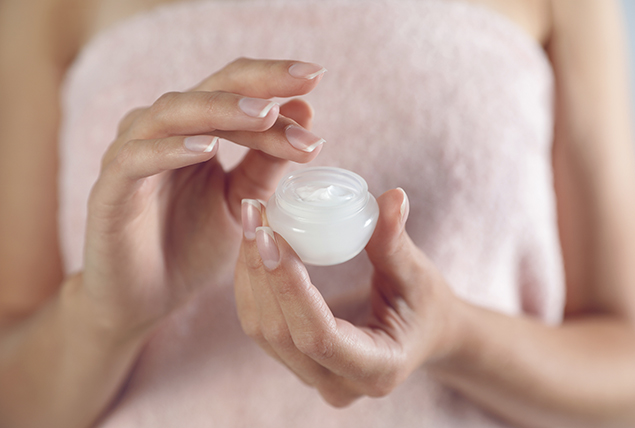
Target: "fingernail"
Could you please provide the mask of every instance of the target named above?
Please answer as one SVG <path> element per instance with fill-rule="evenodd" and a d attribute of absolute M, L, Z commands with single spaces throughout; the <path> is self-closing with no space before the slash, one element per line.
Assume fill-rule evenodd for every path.
<path fill-rule="evenodd" d="M 290 144 L 297 149 L 307 152 L 312 152 L 319 146 L 325 142 L 325 140 L 316 136 L 305 129 L 294 125 L 289 125 L 285 130 L 286 137 Z"/>
<path fill-rule="evenodd" d="M 259 253 L 266 269 L 271 271 L 278 267 L 280 260 L 280 255 L 272 229 L 268 227 L 256 227 L 256 241 Z"/>
<path fill-rule="evenodd" d="M 256 229 L 262 225 L 261 210 L 261 205 L 257 200 L 249 199 L 243 199 L 241 203 L 241 217 L 245 239 L 251 241 L 256 238 Z"/>
<path fill-rule="evenodd" d="M 207 153 L 212 151 L 220 138 L 213 136 L 202 135 L 200 136 L 194 136 L 188 137 L 184 139 L 184 146 L 190 151 L 199 153 L 203 152 Z"/>
<path fill-rule="evenodd" d="M 278 104 L 272 101 L 262 99 L 252 98 L 241 98 L 238 103 L 239 107 L 243 112 L 249 116 L 257 118 L 262 118 L 266 117 L 269 112 L 276 106 L 278 106 Z"/>
<path fill-rule="evenodd" d="M 288 71 L 290 75 L 297 78 L 301 78 L 311 80 L 325 73 L 327 70 L 323 67 L 319 65 L 311 63 L 295 63 L 289 67 Z"/>
<path fill-rule="evenodd" d="M 401 191 L 403 195 L 403 199 L 400 208 L 400 221 L 402 225 L 404 224 L 408 217 L 410 208 L 409 201 L 409 199 L 406 193 L 403 189 L 399 187 L 400 188 L 397 189 Z"/>

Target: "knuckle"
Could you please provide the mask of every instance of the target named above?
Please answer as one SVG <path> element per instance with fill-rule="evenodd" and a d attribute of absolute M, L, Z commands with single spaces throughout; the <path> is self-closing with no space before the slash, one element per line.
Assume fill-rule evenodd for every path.
<path fill-rule="evenodd" d="M 285 301 L 292 301 L 298 299 L 299 286 L 307 287 L 311 284 L 311 280 L 307 270 L 301 265 L 288 266 L 290 279 L 281 280 L 275 288 L 275 292 L 279 298 Z"/>
<path fill-rule="evenodd" d="M 176 91 L 170 91 L 172 92 L 167 92 L 161 95 L 155 102 L 152 106 L 152 108 L 164 108 L 169 106 L 173 104 L 177 98 L 182 94 Z"/>
<path fill-rule="evenodd" d="M 120 135 L 130 130 L 130 129 L 138 118 L 142 115 L 147 108 L 137 108 L 128 112 L 119 122 L 118 127 L 117 135 Z"/>
<path fill-rule="evenodd" d="M 228 84 L 232 87 L 237 84 L 240 79 L 241 73 L 247 66 L 252 60 L 246 57 L 241 56 L 230 62 L 217 73 L 217 77 L 219 77 Z"/>
<path fill-rule="evenodd" d="M 355 401 L 361 396 L 347 392 L 340 391 L 332 389 L 327 390 L 319 390 L 320 394 L 327 403 L 333 407 L 338 408 L 344 408 L 351 405 Z"/>
<path fill-rule="evenodd" d="M 172 148 L 170 146 L 168 142 L 160 139 L 158 139 L 151 142 L 148 147 L 149 155 L 151 155 L 151 159 L 155 159 L 162 158 L 168 156 L 172 152 Z"/>
<path fill-rule="evenodd" d="M 221 109 L 222 104 L 224 103 L 225 93 L 221 91 L 212 91 L 210 92 L 205 92 L 204 99 L 205 106 L 206 110 L 206 116 L 204 117 L 210 118 L 210 121 L 222 114 Z M 214 128 L 213 127 L 210 123 L 210 127 Z"/>
<path fill-rule="evenodd" d="M 242 315 L 243 316 L 239 316 L 241 327 L 244 333 L 249 337 L 253 339 L 259 339 L 263 337 L 262 333 L 260 323 L 258 319 L 254 317 Z"/>
<path fill-rule="evenodd" d="M 115 141 L 109 148 L 106 153 L 102 158 L 100 174 L 92 188 L 87 201 L 87 209 L 89 213 L 94 213 L 101 212 L 104 207 L 104 196 L 109 194 L 112 189 L 112 179 L 118 177 L 122 176 L 126 177 L 131 175 L 131 165 L 133 154 L 132 142 L 123 143 L 119 141 Z"/>
<path fill-rule="evenodd" d="M 244 56 L 239 56 L 228 64 L 226 68 L 241 68 L 252 62 L 253 61 L 249 58 Z"/>
<path fill-rule="evenodd" d="M 136 140 L 131 140 L 120 145 L 118 149 L 103 166 L 102 175 L 118 176 L 130 176 L 132 173 L 132 167 L 136 153 Z"/>
<path fill-rule="evenodd" d="M 162 95 L 153 103 L 151 107 L 146 110 L 150 120 L 162 123 L 166 116 L 167 111 L 171 109 L 175 105 L 182 94 L 179 92 L 167 92 Z"/>
<path fill-rule="evenodd" d="M 121 172 L 125 171 L 127 167 L 131 162 L 134 155 L 134 141 L 128 141 L 121 146 L 110 163 L 108 167 L 117 172 Z"/>
<path fill-rule="evenodd" d="M 295 346 L 304 354 L 317 361 L 326 360 L 332 358 L 334 354 L 334 346 L 329 334 L 323 333 L 312 333 L 314 334 L 309 334 L 295 340 Z"/>
<path fill-rule="evenodd" d="M 124 143 L 124 142 L 120 140 L 116 140 L 111 144 L 101 158 L 100 169 L 102 173 L 113 160 L 117 154 L 119 150 Z"/>
<path fill-rule="evenodd" d="M 380 375 L 373 376 L 366 380 L 365 385 L 366 395 L 373 397 L 385 397 L 394 391 L 407 377 L 407 373 L 404 367 L 405 362 L 400 358 L 399 358 L 389 362 Z"/>
<path fill-rule="evenodd" d="M 245 260 L 245 265 L 249 271 L 253 271 L 258 272 L 259 270 L 263 265 L 262 259 L 261 258 L 254 255 L 253 257 L 246 257 Z"/>
<path fill-rule="evenodd" d="M 366 388 L 367 390 L 367 395 L 371 397 L 378 398 L 388 396 L 397 386 L 396 382 L 392 379 L 387 379 L 385 378 L 374 382 Z"/>
<path fill-rule="evenodd" d="M 89 214 L 91 214 L 97 212 L 100 207 L 100 199 L 102 183 L 101 180 L 98 179 L 93 186 L 87 200 L 87 210 Z M 89 219 L 91 216 L 89 215 Z"/>
<path fill-rule="evenodd" d="M 273 322 L 263 326 L 263 335 L 266 340 L 273 346 L 279 348 L 287 348 L 293 345 L 293 341 L 292 340 L 289 332 L 288 327 L 282 320 L 278 322 Z"/>

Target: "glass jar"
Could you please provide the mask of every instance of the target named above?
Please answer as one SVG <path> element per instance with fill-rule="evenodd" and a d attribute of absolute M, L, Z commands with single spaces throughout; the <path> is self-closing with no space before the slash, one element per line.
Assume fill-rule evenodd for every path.
<path fill-rule="evenodd" d="M 267 219 L 270 227 L 287 241 L 304 263 L 321 266 L 338 264 L 350 260 L 362 251 L 368 242 L 375 228 L 379 213 L 378 205 L 373 195 L 368 192 L 367 184 L 363 178 L 348 170 L 332 167 L 314 167 L 294 171 L 281 180 L 274 194 L 267 203 Z"/>

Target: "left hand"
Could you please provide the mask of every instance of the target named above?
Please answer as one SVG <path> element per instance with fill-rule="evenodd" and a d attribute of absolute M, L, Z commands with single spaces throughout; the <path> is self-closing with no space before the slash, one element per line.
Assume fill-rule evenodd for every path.
<path fill-rule="evenodd" d="M 316 157 L 324 140 L 307 132 L 313 115 L 310 104 L 295 98 L 279 107 L 269 99 L 303 96 L 316 87 L 325 70 L 319 65 L 289 60 L 267 60 L 240 58 L 210 76 L 192 91 L 165 93 L 151 106 L 131 111 L 122 121 L 117 136 L 103 157 L 101 172 L 89 196 L 81 293 L 85 307 L 91 307 L 90 316 L 108 327 L 114 337 L 146 338 L 158 323 L 204 288 L 217 286 L 231 277 L 241 241 L 240 218 L 240 202 L 244 197 L 261 198 L 271 193 L 289 161 L 304 163 Z M 216 136 L 250 149 L 235 168 L 226 172 L 216 156 L 218 144 Z"/>
<path fill-rule="evenodd" d="M 409 209 L 408 198 L 402 189 L 385 192 L 378 200 L 380 215 L 376 229 L 366 249 L 374 270 L 369 300 L 370 314 L 360 326 L 334 316 L 319 291 L 311 282 L 305 266 L 287 242 L 268 228 L 258 229 L 266 218 L 264 208 L 256 200 L 245 200 L 241 206 L 244 234 L 241 251 L 235 273 L 235 290 L 239 317 L 244 331 L 270 355 L 284 364 L 306 383 L 316 388 L 329 404 L 339 407 L 345 406 L 362 396 L 386 396 L 423 363 L 440 359 L 451 350 L 452 342 L 452 312 L 456 299 L 428 258 L 411 241 L 404 228 Z"/>

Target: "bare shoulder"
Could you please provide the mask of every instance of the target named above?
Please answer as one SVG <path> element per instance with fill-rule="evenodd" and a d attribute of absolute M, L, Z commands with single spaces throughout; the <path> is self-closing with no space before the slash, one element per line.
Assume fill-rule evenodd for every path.
<path fill-rule="evenodd" d="M 553 29 L 548 48 L 557 71 L 562 76 L 575 77 L 575 79 L 561 79 L 561 81 L 574 83 L 586 80 L 585 85 L 570 86 L 571 90 L 587 92 L 597 92 L 593 95 L 603 98 L 624 92 L 627 80 L 626 44 L 620 6 L 618 0 L 552 0 Z M 580 105 L 579 109 L 590 108 L 585 114 L 594 116 L 593 107 Z"/>
<path fill-rule="evenodd" d="M 8 41 L 17 49 L 23 50 L 36 49 L 48 59 L 62 63 L 70 61 L 79 47 L 86 28 L 88 13 L 94 6 L 95 0 L 31 0 L 27 2 L 18 0 L 0 0 L 0 22 L 2 23 L 0 33 L 0 40 Z"/>
<path fill-rule="evenodd" d="M 99 32 L 134 14 L 142 12 L 162 4 L 178 2 L 183 0 L 31 0 L 27 1 L 19 0 L 0 0 L 0 21 L 3 27 L 0 31 L 0 35 L 4 35 L 11 38 L 13 42 L 24 45 L 36 39 L 47 40 L 45 45 L 40 46 L 56 60 L 67 64 L 71 62 L 84 44 Z M 17 34 L 30 33 L 31 37 L 17 37 Z"/>
<path fill-rule="evenodd" d="M 131 16 L 164 4 L 181 2 L 189 0 L 93 0 L 93 4 L 89 12 L 89 17 L 85 34 L 84 41 L 85 42 L 118 22 Z"/>

